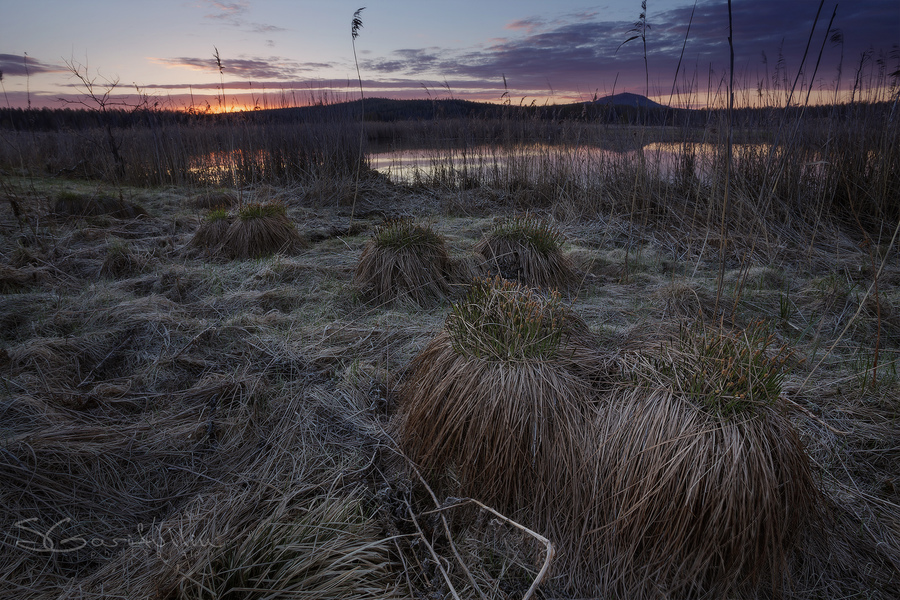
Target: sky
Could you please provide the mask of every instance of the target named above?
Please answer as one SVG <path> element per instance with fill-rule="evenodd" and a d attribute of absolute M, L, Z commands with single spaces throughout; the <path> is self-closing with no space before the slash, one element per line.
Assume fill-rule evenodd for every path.
<path fill-rule="evenodd" d="M 3 104 L 13 107 L 97 107 L 97 101 L 125 108 L 143 100 L 164 108 L 220 111 L 352 100 L 363 96 L 398 98 L 451 98 L 520 104 L 577 102 L 622 92 L 641 93 L 670 106 L 698 106 L 723 102 L 729 75 L 728 5 L 727 0 L 647 0 L 644 12 L 640 0 L 589 2 L 574 0 L 93 0 L 0 0 L 0 63 Z M 821 0 L 732 0 L 735 90 L 738 104 L 782 102 L 797 78 L 798 97 L 810 91 L 814 101 L 847 100 L 859 75 L 861 87 L 897 83 L 900 66 L 900 0 L 824 0 L 816 23 Z M 354 11 L 363 7 L 357 38 L 350 35 Z"/>

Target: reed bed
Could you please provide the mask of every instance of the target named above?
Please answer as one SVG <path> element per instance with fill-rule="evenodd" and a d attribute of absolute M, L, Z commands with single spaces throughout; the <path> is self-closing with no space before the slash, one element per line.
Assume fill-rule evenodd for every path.
<path fill-rule="evenodd" d="M 358 132 L 348 122 L 308 123 L 303 121 L 262 123 L 235 116 L 218 122 L 194 121 L 121 127 L 114 131 L 119 147 L 119 160 L 106 150 L 106 128 L 89 129 L 75 133 L 55 132 L 4 132 L 4 138 L 11 144 L 4 153 L 2 161 L 13 168 L 33 170 L 41 163 L 39 170 L 46 174 L 93 179 L 111 179 L 141 185 L 171 185 L 204 184 L 211 187 L 232 186 L 269 181 L 284 183 L 310 179 L 345 177 L 355 172 L 361 157 Z"/>

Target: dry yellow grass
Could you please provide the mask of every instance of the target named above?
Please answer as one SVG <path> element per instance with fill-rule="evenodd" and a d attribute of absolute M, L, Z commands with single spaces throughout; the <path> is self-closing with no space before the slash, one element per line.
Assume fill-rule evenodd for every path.
<path fill-rule="evenodd" d="M 215 219 L 208 230 L 201 229 L 198 233 L 206 241 L 207 236 L 210 242 L 214 242 L 217 235 L 221 234 L 214 252 L 231 259 L 258 258 L 278 253 L 290 254 L 306 245 L 297 230 L 296 225 L 287 216 L 285 207 L 281 204 L 268 202 L 269 203 L 250 203 L 239 208 L 235 217 L 229 220 L 228 228 L 222 234 L 219 230 L 222 226 L 215 224 L 222 219 Z"/>

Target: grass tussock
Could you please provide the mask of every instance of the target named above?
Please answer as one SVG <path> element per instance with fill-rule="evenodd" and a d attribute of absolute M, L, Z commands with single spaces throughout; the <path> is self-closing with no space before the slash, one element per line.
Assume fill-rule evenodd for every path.
<path fill-rule="evenodd" d="M 715 298 L 708 292 L 702 288 L 695 286 L 683 281 L 669 281 L 651 292 L 650 299 L 659 306 L 664 317 L 680 322 L 693 319 L 706 320 L 715 319 Z"/>
<path fill-rule="evenodd" d="M 585 323 L 563 302 L 559 292 L 553 291 L 545 295 L 498 277 L 494 279 L 477 279 L 466 296 L 452 307 L 445 326 L 456 352 L 463 356 L 510 362 L 538 359 L 549 359 L 566 350 L 571 337 L 580 337 L 583 344 L 590 335 Z"/>
<path fill-rule="evenodd" d="M 223 189 L 216 189 L 204 192 L 198 194 L 191 199 L 190 203 L 194 208 L 210 210 L 220 208 L 228 209 L 238 203 L 239 199 L 238 193 L 233 190 Z"/>
<path fill-rule="evenodd" d="M 525 518 L 529 526 L 568 536 L 575 534 L 566 527 L 590 492 L 578 486 L 582 450 L 595 406 L 594 387 L 604 374 L 601 358 L 584 323 L 574 314 L 560 307 L 558 297 L 549 300 L 508 281 L 478 282 L 468 296 L 454 308 L 444 328 L 411 362 L 408 377 L 400 393 L 401 445 L 412 460 L 427 472 L 447 493 L 468 495 L 505 512 Z M 500 321 L 491 332 L 479 327 L 495 319 Z M 511 344 L 500 352 L 498 345 Z"/>
<path fill-rule="evenodd" d="M 774 406 L 780 397 L 785 372 L 784 365 L 791 357 L 791 352 L 783 343 L 779 344 L 770 325 L 762 321 L 756 321 L 744 329 L 734 333 L 698 324 L 691 326 L 683 325 L 674 341 L 663 345 L 657 356 L 642 359 L 650 362 L 642 366 L 637 377 L 661 387 L 667 387 L 712 414 L 724 418 L 749 413 L 760 408 Z"/>
<path fill-rule="evenodd" d="M 594 577 L 599 589 L 632 597 L 698 593 L 720 595 L 765 584 L 778 593 L 787 588 L 788 560 L 800 538 L 821 514 L 822 502 L 811 461 L 796 429 L 787 416 L 781 394 L 788 353 L 765 324 L 757 322 L 736 334 L 700 325 L 682 327 L 674 341 L 661 344 L 656 351 L 635 358 L 630 368 L 634 388 L 614 394 L 598 422 L 596 453 L 592 459 L 598 500 L 586 517 L 592 532 L 586 544 L 587 565 L 603 565 L 584 577 Z"/>
<path fill-rule="evenodd" d="M 209 210 L 205 216 L 190 242 L 190 247 L 202 248 L 211 251 L 219 247 L 222 243 L 234 219 L 224 207 L 217 207 Z"/>
<path fill-rule="evenodd" d="M 278 253 L 291 253 L 305 245 L 294 223 L 287 215 L 285 205 L 274 203 L 252 203 L 241 207 L 223 235 L 215 252 L 233 260 L 263 257 Z M 213 211 L 214 219 L 210 228 L 217 229 L 223 226 L 215 224 L 224 219 L 220 218 L 220 211 Z"/>
<path fill-rule="evenodd" d="M 402 219 L 385 222 L 378 226 L 364 248 L 357 265 L 354 277 L 354 286 L 368 300 L 379 305 L 399 301 L 409 301 L 420 306 L 426 306 L 444 300 L 450 296 L 454 282 L 453 268 L 443 238 L 429 226 L 417 224 L 409 220 Z"/>
<path fill-rule="evenodd" d="M 100 273 L 101 277 L 117 278 L 138 273 L 145 267 L 147 261 L 146 257 L 136 252 L 125 241 L 114 241 L 107 246 L 106 255 L 100 267 Z"/>
<path fill-rule="evenodd" d="M 700 595 L 725 596 L 763 584 L 779 594 L 789 589 L 788 560 L 802 532 L 812 524 L 821 505 L 811 463 L 796 430 L 784 414 L 772 406 L 723 421 L 670 389 L 639 388 L 616 398 L 599 422 L 597 452 L 594 458 L 597 498 L 586 518 L 590 532 L 583 544 L 578 572 L 597 590 L 629 597 Z"/>
<path fill-rule="evenodd" d="M 498 222 L 485 237 L 475 246 L 474 250 L 485 257 L 492 268 L 504 278 L 519 281 L 525 285 L 547 289 L 565 290 L 574 282 L 575 276 L 572 266 L 561 251 L 563 236 L 561 231 L 548 221 L 531 214 L 526 214 L 506 218 Z"/>

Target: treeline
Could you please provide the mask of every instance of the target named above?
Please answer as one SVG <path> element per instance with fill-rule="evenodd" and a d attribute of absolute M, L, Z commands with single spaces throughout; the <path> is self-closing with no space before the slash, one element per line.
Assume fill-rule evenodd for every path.
<path fill-rule="evenodd" d="M 275 124 L 359 122 L 378 123 L 443 120 L 476 119 L 490 121 L 514 120 L 523 121 L 575 121 L 630 125 L 705 127 L 715 120 L 721 120 L 726 114 L 723 109 L 687 109 L 653 105 L 617 104 L 601 100 L 560 105 L 524 105 L 483 103 L 457 99 L 396 100 L 383 98 L 367 98 L 348 102 L 220 114 L 147 108 L 94 110 L 65 108 L 51 109 L 0 108 L 0 130 L 47 132 L 104 128 L 118 129 L 180 125 L 204 125 L 222 123 Z M 862 115 L 872 118 L 888 117 L 897 108 L 896 101 L 782 108 L 776 107 L 734 109 L 732 116 L 734 125 L 748 127 L 766 127 L 776 120 L 791 119 L 802 116 L 806 119 L 835 119 L 858 118 Z"/>
<path fill-rule="evenodd" d="M 359 100 L 341 103 L 217 114 L 201 112 L 143 109 L 115 109 L 99 110 L 64 108 L 52 109 L 0 108 L 0 130 L 49 132 L 65 130 L 81 130 L 101 127 L 126 128 L 140 126 L 204 124 L 226 122 L 270 123 L 359 121 L 374 122 L 422 121 L 448 119 L 532 119 L 545 120 L 607 117 L 609 109 L 587 111 L 582 105 L 540 106 L 501 105 L 454 99 L 422 100 L 396 100 L 381 98 L 368 98 L 363 101 Z M 615 120 L 622 114 L 637 117 L 637 111 L 631 107 L 623 107 L 622 111 L 615 111 Z"/>
<path fill-rule="evenodd" d="M 114 128 L 124 128 L 162 124 L 187 124 L 197 117 L 187 112 L 148 110 L 131 110 L 109 109 L 102 111 L 98 110 L 63 108 L 55 109 L 47 108 L 33 109 L 11 108 L 0 108 L 0 129 L 20 131 L 51 132 L 66 130 L 84 130 L 110 126 Z"/>

